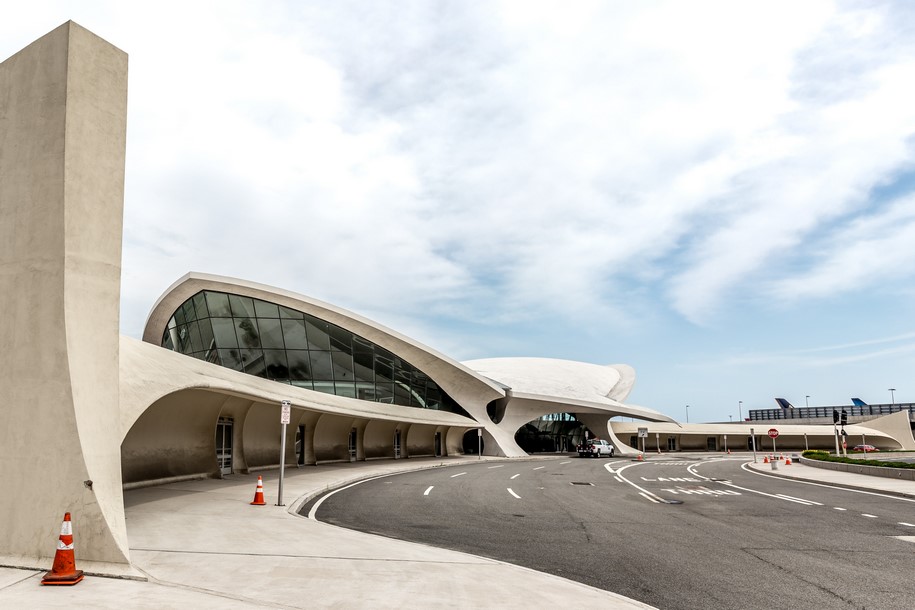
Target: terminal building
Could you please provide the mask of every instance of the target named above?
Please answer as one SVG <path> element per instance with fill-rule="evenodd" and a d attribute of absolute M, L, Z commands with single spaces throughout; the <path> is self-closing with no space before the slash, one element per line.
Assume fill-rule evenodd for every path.
<path fill-rule="evenodd" d="M 0 499 L 4 535 L 0 540 L 0 566 L 46 567 L 54 552 L 61 515 L 71 511 L 80 524 L 80 562 L 88 572 L 137 577 L 130 565 L 123 500 L 124 489 L 195 478 L 217 478 L 285 465 L 305 467 L 335 462 L 477 453 L 508 457 L 527 456 L 525 431 L 549 420 L 562 429 L 551 449 L 571 450 L 583 431 L 612 440 L 622 454 L 636 455 L 633 439 L 638 427 L 648 427 L 647 449 L 718 449 L 723 436 L 742 449 L 751 430 L 710 424 L 682 425 L 656 410 L 626 403 L 635 382 L 635 370 L 623 364 L 609 366 L 545 358 L 495 358 L 461 362 L 354 312 L 290 291 L 240 279 L 192 272 L 177 280 L 152 307 L 140 340 L 119 335 L 121 257 L 127 98 L 127 54 L 69 21 L 0 64 L 0 307 L 4 313 L 0 363 L 0 455 L 9 492 Z M 908 417 L 901 412 L 862 424 L 873 443 L 914 448 L 910 431 L 902 439 L 890 419 Z M 291 405 L 290 422 L 280 427 L 281 403 Z M 806 426 L 821 444 L 822 426 Z M 802 433 L 785 430 L 796 446 Z M 614 417 L 637 419 L 642 423 L 610 421 Z"/>

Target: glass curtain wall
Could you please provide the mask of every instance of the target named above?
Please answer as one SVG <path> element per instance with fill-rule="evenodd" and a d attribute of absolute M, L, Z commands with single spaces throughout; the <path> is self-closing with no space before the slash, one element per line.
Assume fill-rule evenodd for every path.
<path fill-rule="evenodd" d="M 183 303 L 173 314 L 162 337 L 163 347 L 209 362 L 257 376 L 311 390 L 370 401 L 453 412 L 470 416 L 427 375 L 395 354 L 349 331 L 308 314 L 254 298 L 212 291 L 201 291 Z"/>

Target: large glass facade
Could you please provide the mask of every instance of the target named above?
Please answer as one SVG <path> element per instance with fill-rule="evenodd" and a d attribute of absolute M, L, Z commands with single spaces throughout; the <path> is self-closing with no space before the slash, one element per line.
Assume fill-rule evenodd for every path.
<path fill-rule="evenodd" d="M 468 414 L 427 375 L 395 354 L 349 331 L 308 314 L 254 298 L 212 291 L 201 291 L 183 303 L 173 314 L 162 337 L 161 346 L 199 359 L 257 376 L 311 390 L 370 401 Z"/>

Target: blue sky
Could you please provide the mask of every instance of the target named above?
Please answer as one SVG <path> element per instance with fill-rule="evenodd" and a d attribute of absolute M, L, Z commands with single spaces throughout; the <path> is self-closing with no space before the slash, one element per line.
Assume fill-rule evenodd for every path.
<path fill-rule="evenodd" d="M 687 403 L 690 421 L 726 421 L 751 408 L 772 408 L 777 395 L 800 405 L 847 404 L 854 395 L 872 403 L 915 399 L 915 289 L 915 6 L 907 2 L 809 2 L 158 2 L 154 5 L 114 2 L 19 2 L 0 19 L 0 53 L 4 58 L 70 18 L 130 53 L 130 78 L 121 332 L 138 337 L 152 304 L 171 283 L 190 270 L 235 276 L 289 289 L 366 314 L 460 360 L 505 356 L 535 356 L 633 365 L 638 379 L 629 401 L 685 420 Z"/>

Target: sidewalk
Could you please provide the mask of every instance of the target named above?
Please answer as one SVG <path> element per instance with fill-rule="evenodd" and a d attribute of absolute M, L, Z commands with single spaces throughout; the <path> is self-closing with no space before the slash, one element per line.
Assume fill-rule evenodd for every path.
<path fill-rule="evenodd" d="M 883 477 L 837 471 L 803 465 L 792 457 L 792 463 L 789 467 L 782 462 L 778 463 L 777 470 L 772 470 L 771 464 L 763 464 L 761 456 L 758 462 L 748 464 L 751 468 L 757 471 L 779 477 L 839 486 L 851 488 L 863 491 L 870 491 L 905 497 L 915 498 L 915 481 L 903 481 Z"/>
<path fill-rule="evenodd" d="M 89 577 L 75 587 L 41 587 L 39 582 L 42 572 L 0 568 L 0 607 L 43 608 L 240 608 L 396 608 L 428 606 L 439 608 L 553 608 L 594 603 L 603 608 L 649 608 L 639 602 L 568 580 L 489 559 L 408 542 L 359 533 L 312 521 L 293 513 L 305 499 L 354 480 L 403 471 L 478 462 L 478 458 L 458 457 L 379 461 L 287 469 L 284 484 L 285 507 L 276 507 L 278 470 L 262 472 L 268 506 L 251 507 L 257 475 L 235 475 L 223 480 L 197 480 L 125 492 L 127 526 L 132 562 L 149 578 L 148 582 Z M 78 556 L 79 522 L 74 523 Z"/>

